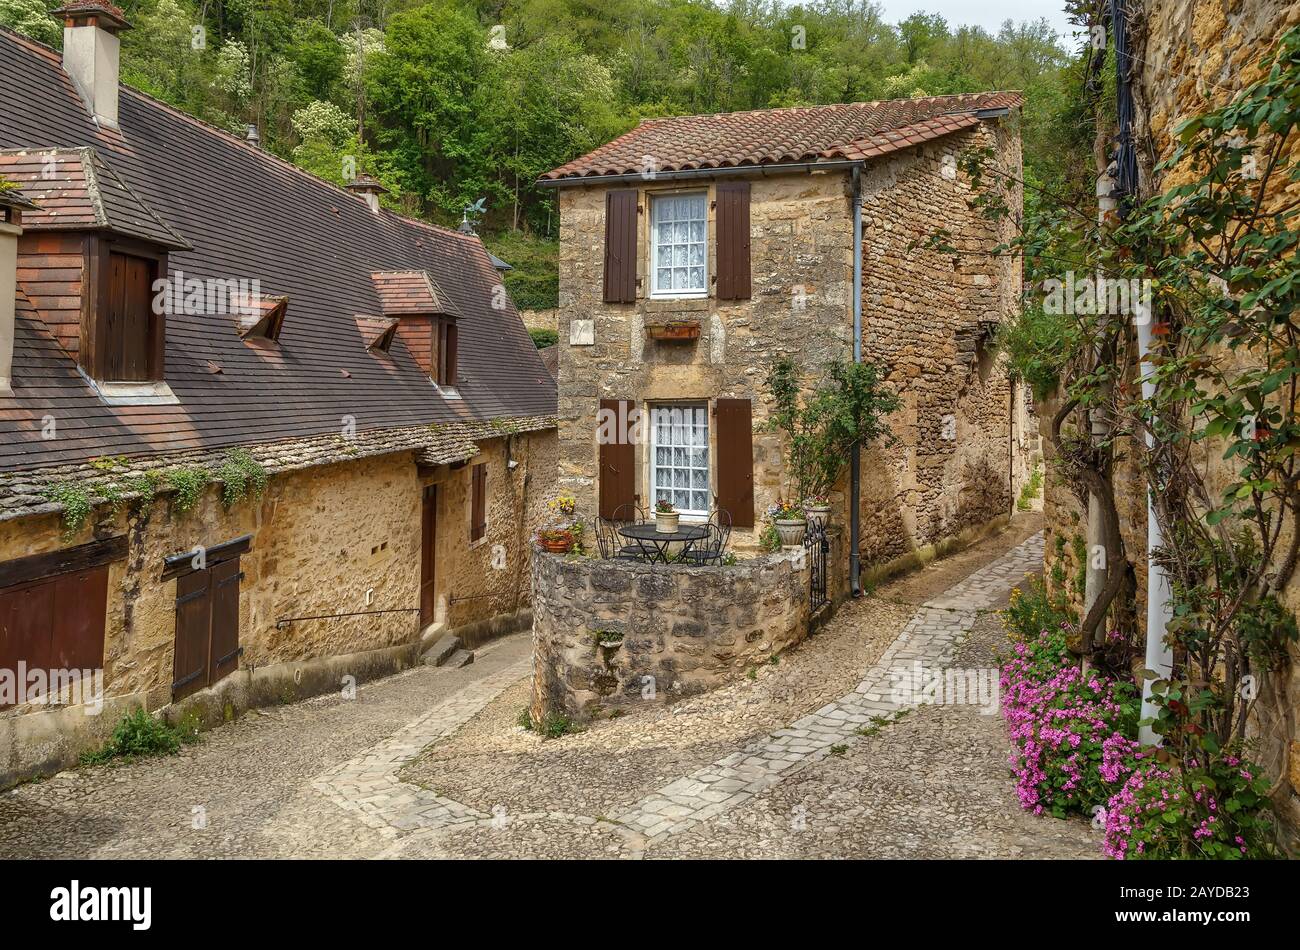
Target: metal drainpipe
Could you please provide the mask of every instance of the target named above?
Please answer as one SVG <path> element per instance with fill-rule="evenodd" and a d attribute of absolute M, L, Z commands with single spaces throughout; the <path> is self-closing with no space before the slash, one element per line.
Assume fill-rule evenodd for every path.
<path fill-rule="evenodd" d="M 852 169 L 853 211 L 853 351 L 855 363 L 862 363 L 862 293 L 863 287 L 861 166 L 856 164 Z M 861 596 L 860 571 L 860 445 L 854 443 L 851 454 L 850 510 L 850 583 L 851 595 L 856 598 Z"/>

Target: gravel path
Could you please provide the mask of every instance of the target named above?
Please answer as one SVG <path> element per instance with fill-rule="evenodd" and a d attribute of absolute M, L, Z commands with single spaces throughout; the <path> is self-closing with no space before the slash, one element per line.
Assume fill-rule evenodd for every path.
<path fill-rule="evenodd" d="M 456 671 L 423 667 L 362 687 L 352 702 L 333 696 L 251 714 L 169 759 L 77 770 L 0 794 L 0 857 L 238 856 L 243 857 L 1095 857 L 1095 835 L 1086 825 L 1028 817 L 1015 804 L 1001 719 L 968 705 L 923 706 L 898 718 L 880 714 L 889 701 L 863 686 L 866 671 L 911 662 L 917 630 L 934 628 L 947 662 L 966 668 L 991 668 L 1005 640 L 992 607 L 1006 600 L 1007 578 L 1026 562 L 1003 557 L 1040 528 L 1032 515 L 992 538 L 850 603 L 812 639 L 726 688 L 669 704 L 657 703 L 558 740 L 546 740 L 516 725 L 528 697 L 529 639 L 517 635 L 480 650 L 476 663 Z M 757 766 L 740 761 L 784 733 L 790 745 Z M 750 785 L 723 803 L 701 795 L 734 786 L 737 775 Z M 816 721 L 842 708 L 855 719 Z M 737 769 L 715 775 L 731 759 Z"/>

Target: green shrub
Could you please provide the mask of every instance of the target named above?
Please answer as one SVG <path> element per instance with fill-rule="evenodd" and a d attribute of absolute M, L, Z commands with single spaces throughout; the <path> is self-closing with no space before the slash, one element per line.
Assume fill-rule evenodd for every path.
<path fill-rule="evenodd" d="M 1022 487 L 1017 503 L 1018 510 L 1025 511 L 1030 509 L 1032 500 L 1038 498 L 1041 492 L 1043 473 L 1041 466 L 1035 465 L 1030 477 Z"/>
<path fill-rule="evenodd" d="M 1077 621 L 1076 614 L 1062 598 L 1049 596 L 1043 581 L 1037 577 L 1030 577 L 1024 588 L 1012 589 L 1009 605 L 1002 612 L 1003 627 L 1017 639 L 1024 641 L 1034 641 L 1044 632 L 1055 633 L 1065 625 L 1074 625 Z"/>
<path fill-rule="evenodd" d="M 125 715 L 115 728 L 107 743 L 97 751 L 84 753 L 81 757 L 82 764 L 101 764 L 114 759 L 133 760 L 137 758 L 177 754 L 183 745 L 196 741 L 198 737 L 197 717 L 190 713 L 175 727 L 141 708 Z"/>
<path fill-rule="evenodd" d="M 558 343 L 558 331 L 545 328 L 530 328 L 528 332 L 535 346 L 539 349 L 547 348 Z"/>
<path fill-rule="evenodd" d="M 216 476 L 223 484 L 222 494 L 223 504 L 229 509 L 244 495 L 260 496 L 268 481 L 268 475 L 264 467 L 259 463 L 244 449 L 237 449 L 231 452 L 216 472 Z"/>

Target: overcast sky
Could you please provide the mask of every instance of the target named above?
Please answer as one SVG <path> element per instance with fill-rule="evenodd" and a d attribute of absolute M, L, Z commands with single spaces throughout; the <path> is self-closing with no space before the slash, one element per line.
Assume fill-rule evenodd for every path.
<path fill-rule="evenodd" d="M 1055 0 L 877 0 L 883 5 L 885 20 L 897 23 L 915 12 L 938 13 L 946 19 L 950 26 L 979 25 L 995 34 L 1006 19 L 1018 21 L 1045 18 L 1056 32 L 1068 39 L 1071 28 L 1060 3 Z"/>

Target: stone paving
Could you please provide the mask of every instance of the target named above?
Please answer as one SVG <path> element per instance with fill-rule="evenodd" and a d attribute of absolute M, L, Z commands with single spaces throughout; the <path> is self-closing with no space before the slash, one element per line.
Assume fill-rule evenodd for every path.
<path fill-rule="evenodd" d="M 916 697 L 898 687 L 899 670 L 994 667 L 1004 636 L 992 611 L 1041 560 L 1042 544 L 1032 521 L 843 607 L 832 622 L 790 654 L 708 694 L 657 704 L 558 740 L 546 740 L 514 723 L 529 691 L 530 641 L 524 634 L 490 644 L 474 664 L 459 670 L 421 668 L 364 686 L 353 703 L 332 696 L 257 713 L 212 733 L 174 758 L 78 770 L 0 794 L 0 856 L 485 857 L 1089 857 L 1097 850 L 1087 823 L 1039 820 L 1018 810 L 1006 761 L 1008 749 L 1000 718 L 974 705 L 912 707 Z M 191 827 L 192 802 L 202 803 L 211 821 L 203 832 Z"/>
<path fill-rule="evenodd" d="M 899 702 L 895 694 L 901 682 L 895 670 L 916 670 L 915 663 L 934 671 L 949 667 L 957 641 L 973 626 L 981 611 L 990 607 L 1027 574 L 1043 563 L 1043 539 L 1040 533 L 923 605 L 852 693 L 824 706 L 768 737 L 666 786 L 615 817 L 621 822 L 646 834 L 651 840 L 686 829 L 748 801 L 794 771 L 856 741 L 863 729 L 915 703 Z"/>

